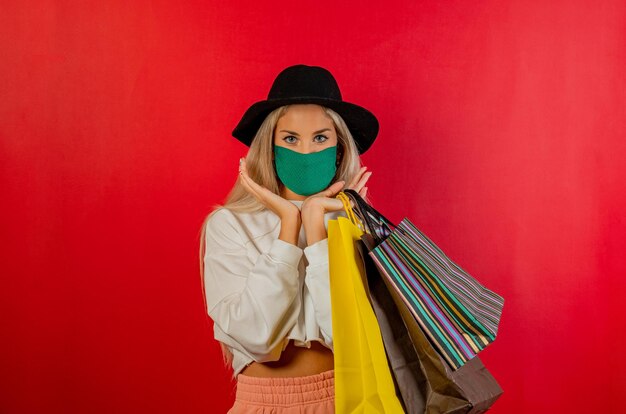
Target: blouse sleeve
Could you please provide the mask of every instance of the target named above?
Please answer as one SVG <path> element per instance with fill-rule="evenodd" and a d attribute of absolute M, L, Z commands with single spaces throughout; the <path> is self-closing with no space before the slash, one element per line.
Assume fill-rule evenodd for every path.
<path fill-rule="evenodd" d="M 254 263 L 248 256 L 244 240 L 244 234 L 231 212 L 226 209 L 219 209 L 206 223 L 206 247 L 204 258 L 205 291 L 208 313 L 220 331 L 220 341 L 245 353 L 258 362 L 279 360 L 285 337 L 297 321 L 299 309 L 292 309 L 300 304 L 298 297 L 300 284 L 298 266 L 304 251 L 299 247 L 280 239 L 274 239 L 267 252 L 260 254 Z"/>
<path fill-rule="evenodd" d="M 315 317 L 320 328 L 325 343 L 333 350 L 331 305 L 329 273 L 328 248 L 328 238 L 325 238 L 304 248 L 304 253 L 308 262 L 306 269 L 305 283 L 310 293 L 315 309 Z"/>

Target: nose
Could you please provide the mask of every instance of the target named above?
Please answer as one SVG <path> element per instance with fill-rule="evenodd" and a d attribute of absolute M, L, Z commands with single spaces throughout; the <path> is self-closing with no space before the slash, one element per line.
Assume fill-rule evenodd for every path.
<path fill-rule="evenodd" d="M 301 151 L 302 153 L 307 154 L 313 152 L 314 152 L 314 147 L 313 143 L 306 141 L 302 143 Z"/>

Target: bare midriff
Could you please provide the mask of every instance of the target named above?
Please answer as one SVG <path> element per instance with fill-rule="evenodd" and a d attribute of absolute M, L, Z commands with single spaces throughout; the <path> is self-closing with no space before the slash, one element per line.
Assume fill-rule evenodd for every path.
<path fill-rule="evenodd" d="M 310 341 L 311 347 L 310 348 L 295 346 L 291 339 L 287 346 L 283 351 L 279 360 L 261 363 L 254 361 L 239 373 L 247 376 L 260 377 L 289 377 L 313 375 L 330 370 L 334 368 L 334 355 L 332 351 L 317 341 Z"/>

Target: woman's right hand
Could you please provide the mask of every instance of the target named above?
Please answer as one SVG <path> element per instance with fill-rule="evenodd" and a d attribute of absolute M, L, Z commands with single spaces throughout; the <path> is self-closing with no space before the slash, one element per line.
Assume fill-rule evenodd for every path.
<path fill-rule="evenodd" d="M 274 193 L 265 187 L 258 184 L 253 180 L 250 177 L 247 172 L 245 158 L 240 158 L 239 175 L 241 181 L 245 189 L 255 197 L 258 201 L 276 214 L 281 220 L 290 219 L 300 221 L 300 210 L 295 204 L 290 201 L 285 199 L 279 195 Z"/>

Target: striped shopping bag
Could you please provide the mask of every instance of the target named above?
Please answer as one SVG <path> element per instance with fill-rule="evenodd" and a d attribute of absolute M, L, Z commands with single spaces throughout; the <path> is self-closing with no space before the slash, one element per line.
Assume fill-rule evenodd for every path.
<path fill-rule="evenodd" d="M 366 232 L 371 234 L 377 245 L 368 252 L 376 264 L 382 276 L 386 278 L 401 297 L 424 332 L 442 356 L 454 370 L 459 368 L 495 340 L 504 301 L 502 297 L 486 288 L 455 263 L 406 217 L 396 226 L 363 200 L 354 190 L 348 189 L 343 191 L 354 203 L 353 209 L 366 228 Z"/>

